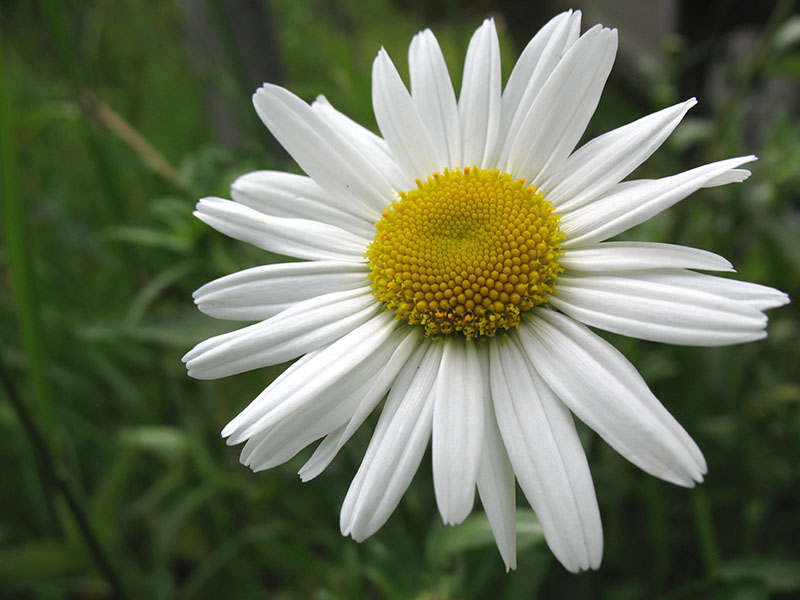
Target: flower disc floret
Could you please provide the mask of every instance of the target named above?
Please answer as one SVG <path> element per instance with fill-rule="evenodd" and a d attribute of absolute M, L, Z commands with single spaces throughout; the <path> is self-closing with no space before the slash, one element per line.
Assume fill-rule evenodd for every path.
<path fill-rule="evenodd" d="M 521 313 L 547 301 L 559 271 L 560 243 L 564 236 L 559 227 L 559 217 L 535 187 L 498 170 L 484 170 L 473 167 L 436 173 L 424 182 L 417 180 L 417 188 L 401 194 L 383 213 L 375 237 L 366 254 L 374 296 L 410 324 L 423 326 L 426 336 L 435 338 L 459 333 L 470 339 L 489 336 L 518 326 Z"/>

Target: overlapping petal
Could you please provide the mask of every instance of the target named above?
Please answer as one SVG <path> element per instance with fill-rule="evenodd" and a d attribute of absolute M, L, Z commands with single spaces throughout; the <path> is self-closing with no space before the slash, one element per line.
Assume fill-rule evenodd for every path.
<path fill-rule="evenodd" d="M 444 58 L 435 36 L 427 29 L 414 36 L 409 48 L 409 69 L 411 80 L 411 92 L 413 103 L 422 119 L 434 145 L 440 170 L 447 166 L 461 165 L 461 132 L 456 98 Z"/>
<path fill-rule="evenodd" d="M 766 315 L 743 302 L 723 297 L 705 290 L 692 289 L 673 282 L 658 269 L 644 272 L 631 271 L 624 274 L 591 274 L 575 277 L 560 276 L 558 283 L 558 293 L 551 297 L 551 304 L 568 315 L 586 324 L 624 335 L 660 342 L 685 345 L 717 346 L 753 341 L 765 337 Z"/>
<path fill-rule="evenodd" d="M 479 356 L 483 386 L 482 393 L 482 403 L 484 410 L 484 438 L 477 480 L 477 487 L 480 499 L 490 524 L 498 548 L 508 570 L 516 569 L 516 523 L 515 478 L 513 469 L 498 426 L 493 404 L 490 400 L 491 396 L 491 379 L 488 352 L 481 352 Z"/>
<path fill-rule="evenodd" d="M 581 16 L 581 12 L 569 10 L 554 17 L 533 37 L 521 54 L 510 75 L 502 95 L 501 106 L 501 120 L 494 164 L 499 165 L 507 164 L 509 154 L 528 111 L 558 63 L 563 59 L 564 54 L 578 38 Z"/>
<path fill-rule="evenodd" d="M 228 444 L 237 444 L 270 427 L 301 406 L 305 406 L 319 394 L 326 393 L 343 381 L 390 338 L 397 325 L 390 315 L 382 313 L 357 326 L 349 328 L 349 332 L 300 359 L 280 376 L 223 429 L 222 435 L 229 438 Z M 349 380 L 344 385 L 353 385 Z"/>
<path fill-rule="evenodd" d="M 732 265 L 722 257 L 707 251 L 683 246 L 662 243 L 644 242 L 602 242 L 572 249 L 559 259 L 559 264 L 570 273 L 614 273 L 621 271 L 674 268 L 719 271 L 733 271 Z"/>
<path fill-rule="evenodd" d="M 571 45 L 545 82 L 516 130 L 516 137 L 510 143 L 508 158 L 503 170 L 525 179 L 537 187 L 561 167 L 581 137 L 596 107 L 616 54 L 617 44 L 617 31 L 606 29 L 598 25 L 590 29 Z"/>
<path fill-rule="evenodd" d="M 559 211 L 571 210 L 584 205 L 599 197 L 629 175 L 658 149 L 681 121 L 690 108 L 697 103 L 693 98 L 684 102 L 652 114 L 593 139 L 571 155 L 541 186 L 541 190 Z"/>
<path fill-rule="evenodd" d="M 199 201 L 194 215 L 213 228 L 236 239 L 250 243 L 262 249 L 279 254 L 309 260 L 348 260 L 362 262 L 368 241 L 338 227 L 314 220 L 268 216 L 253 209 L 235 202 L 214 198 L 207 198 Z"/>
<path fill-rule="evenodd" d="M 472 37 L 466 55 L 461 90 L 458 105 L 461 128 L 462 154 L 460 166 L 470 167 L 476 165 L 481 168 L 488 167 L 487 163 L 494 151 L 500 123 L 501 99 L 501 80 L 499 43 L 493 19 L 487 19 Z"/>
<path fill-rule="evenodd" d="M 728 182 L 729 174 L 739 166 L 756 159 L 753 155 L 720 161 L 692 169 L 676 175 L 655 180 L 628 182 L 621 184 L 602 197 L 586 205 L 571 211 L 562 211 L 562 230 L 566 236 L 563 246 L 567 248 L 575 248 L 605 240 L 647 220 L 701 188 L 724 177 L 721 181 Z M 742 175 L 746 177 L 746 170 Z"/>
<path fill-rule="evenodd" d="M 478 352 L 475 344 L 456 338 L 445 343 L 435 391 L 435 401 L 433 417 L 432 454 L 434 488 L 438 507 L 445 524 L 457 524 L 464 520 L 472 510 L 479 464 L 483 446 L 484 426 L 483 388 Z"/>
<path fill-rule="evenodd" d="M 373 106 L 378 125 L 395 159 L 411 179 L 424 179 L 439 169 L 441 165 L 437 158 L 436 150 L 427 129 L 395 67 L 385 50 L 381 49 L 373 64 Z"/>
<path fill-rule="evenodd" d="M 325 96 L 319 95 L 311 105 L 312 110 L 326 121 L 360 153 L 365 161 L 373 164 L 375 168 L 385 176 L 388 183 L 396 190 L 405 190 L 414 186 L 414 180 L 407 175 L 399 166 L 393 156 L 386 141 L 333 107 Z"/>
<path fill-rule="evenodd" d="M 648 473 L 676 484 L 689 487 L 702 480 L 706 470 L 706 463 L 698 447 L 681 426 L 656 399 L 636 370 L 618 350 L 569 317 L 548 309 L 536 308 L 518 330 L 521 344 L 529 359 L 548 386 L 578 417 L 593 429 L 620 454 Z"/>
<path fill-rule="evenodd" d="M 321 295 L 364 287 L 367 282 L 368 268 L 363 264 L 351 261 L 311 261 L 265 265 L 244 270 L 219 278 L 204 285 L 192 295 L 200 311 L 217 318 L 239 320 L 262 320 L 274 316 L 298 303 Z"/>
<path fill-rule="evenodd" d="M 340 524 L 342 533 L 360 541 L 370 536 L 382 526 L 394 510 L 418 468 L 431 434 L 434 407 L 435 383 L 441 360 L 442 344 L 429 344 L 418 348 L 400 374 L 388 397 L 361 465 L 352 482 L 342 506 Z"/>
<path fill-rule="evenodd" d="M 381 307 L 373 300 L 369 286 L 358 289 L 322 295 L 299 303 L 266 320 L 235 331 L 217 336 L 200 343 L 183 357 L 190 376 L 200 379 L 210 379 L 227 376 L 291 360 L 341 337 L 354 328 L 381 312 Z"/>
<path fill-rule="evenodd" d="M 298 473 L 303 481 L 307 481 L 319 475 L 330 463 L 339 451 L 372 412 L 377 405 L 383 398 L 390 388 L 396 385 L 395 380 L 399 373 L 406 365 L 412 354 L 420 344 L 426 345 L 431 342 L 421 342 L 418 334 L 413 329 L 406 333 L 402 341 L 397 344 L 391 356 L 385 363 L 377 374 L 368 379 L 367 385 L 368 389 L 364 390 L 363 394 L 359 394 L 360 401 L 358 406 L 348 421 L 329 434 L 319 445 L 312 456 L 303 466 Z"/>
<path fill-rule="evenodd" d="M 490 347 L 492 396 L 498 423 L 512 466 L 523 491 L 538 517 L 551 550 L 565 567 L 573 572 L 598 567 L 602 556 L 602 530 L 599 512 L 587 461 L 570 414 L 528 362 L 513 337 L 506 343 L 492 343 Z"/>
<path fill-rule="evenodd" d="M 325 190 L 348 201 L 353 212 L 368 218 L 384 209 L 392 193 L 391 185 L 380 171 L 372 164 L 364 159 L 364 153 L 350 143 L 307 104 L 286 89 L 270 84 L 266 84 L 254 94 L 253 102 L 259 116 L 275 137 L 309 176 Z"/>
<path fill-rule="evenodd" d="M 349 232 L 363 239 L 370 240 L 374 235 L 374 224 L 375 216 L 371 220 L 350 212 L 348 202 L 334 198 L 308 177 L 288 173 L 272 171 L 255 171 L 239 177 L 231 186 L 232 199 L 263 214 L 278 217 L 307 219 L 309 215 L 313 215 L 316 221 L 329 224 Z"/>

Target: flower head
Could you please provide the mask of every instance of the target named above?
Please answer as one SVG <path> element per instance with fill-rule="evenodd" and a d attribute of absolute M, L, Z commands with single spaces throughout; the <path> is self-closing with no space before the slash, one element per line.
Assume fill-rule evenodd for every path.
<path fill-rule="evenodd" d="M 569 11 L 554 18 L 530 41 L 502 89 L 498 40 L 492 20 L 483 23 L 470 42 L 458 101 L 435 36 L 427 29 L 413 38 L 409 52 L 410 93 L 383 49 L 373 66 L 373 104 L 382 138 L 356 124 L 320 97 L 310 106 L 283 88 L 266 83 L 253 97 L 259 117 L 309 176 L 267 171 L 246 174 L 233 184 L 233 200 L 201 199 L 194 214 L 217 230 L 264 249 L 304 261 L 255 267 L 211 282 L 195 292 L 196 305 L 210 316 L 259 322 L 201 343 L 184 357 L 190 376 L 214 378 L 298 359 L 222 430 L 230 445 L 245 442 L 240 461 L 257 471 L 279 465 L 316 440 L 322 440 L 299 474 L 304 482 L 320 474 L 372 411 L 386 398 L 370 444 L 341 507 L 341 531 L 361 541 L 381 527 L 401 500 L 431 440 L 435 497 L 444 523 L 458 524 L 471 512 L 476 488 L 507 567 L 515 568 L 515 478 L 538 516 L 549 547 L 569 571 L 598 567 L 602 552 L 602 528 L 590 472 L 572 417 L 573 413 L 621 454 L 648 473 L 685 487 L 702 481 L 707 466 L 697 445 L 658 401 L 629 361 L 586 326 L 649 340 L 688 345 L 734 344 L 764 338 L 767 319 L 762 311 L 789 301 L 775 289 L 696 272 L 733 270 L 728 260 L 705 251 L 660 243 L 606 241 L 703 188 L 744 181 L 750 172 L 738 168 L 756 157 L 730 158 L 657 180 L 622 181 L 661 145 L 696 101 L 691 98 L 601 136 L 575 149 L 596 107 L 617 50 L 617 32 L 597 25 L 580 36 L 580 12 Z"/>

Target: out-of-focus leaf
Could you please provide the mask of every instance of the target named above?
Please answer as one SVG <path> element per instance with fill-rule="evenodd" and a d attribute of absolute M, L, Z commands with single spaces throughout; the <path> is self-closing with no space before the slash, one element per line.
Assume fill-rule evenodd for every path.
<path fill-rule="evenodd" d="M 103 238 L 108 242 L 115 242 L 128 243 L 145 247 L 157 248 L 174 251 L 182 253 L 187 252 L 191 247 L 191 241 L 185 238 L 179 237 L 172 233 L 151 229 L 141 226 L 126 225 L 107 228 L 104 233 Z"/>
<path fill-rule="evenodd" d="M 0 549 L 0 583 L 21 578 L 38 578 L 62 576 L 71 573 L 83 566 L 86 555 L 62 541 L 48 540 L 30 541 L 16 547 Z"/>
<path fill-rule="evenodd" d="M 179 281 L 194 269 L 197 263 L 194 261 L 189 260 L 175 263 L 171 265 L 150 279 L 145 285 L 141 287 L 139 292 L 132 301 L 125 319 L 126 323 L 133 324 L 139 321 L 144 315 L 149 304 L 150 304 L 169 287 Z"/>
<path fill-rule="evenodd" d="M 143 451 L 152 452 L 167 460 L 172 460 L 184 456 L 191 442 L 186 433 L 173 427 L 153 425 L 149 426 L 131 427 L 121 430 L 120 439 L 123 444 Z"/>
<path fill-rule="evenodd" d="M 720 576 L 727 581 L 733 583 L 746 580 L 755 580 L 765 585 L 771 592 L 788 593 L 800 591 L 800 561 L 795 557 L 766 557 L 755 559 L 749 558 L 727 563 L 720 569 Z"/>
<path fill-rule="evenodd" d="M 455 527 L 442 527 L 437 531 L 432 540 L 429 551 L 432 558 L 439 559 L 458 554 L 468 550 L 496 545 L 488 519 L 484 512 L 475 512 L 462 523 Z M 521 550 L 545 542 L 541 527 L 532 510 L 528 509 L 517 509 L 517 549 Z"/>

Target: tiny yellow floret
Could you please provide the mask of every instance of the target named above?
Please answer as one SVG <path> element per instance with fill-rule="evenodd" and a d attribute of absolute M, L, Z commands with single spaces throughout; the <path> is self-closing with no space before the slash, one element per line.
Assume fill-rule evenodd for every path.
<path fill-rule="evenodd" d="M 470 339 L 495 335 L 499 331 L 518 326 L 521 313 L 547 301 L 554 288 L 555 279 L 562 270 L 558 265 L 563 235 L 559 227 L 560 219 L 549 202 L 532 186 L 501 171 L 466 168 L 435 173 L 424 182 L 417 180 L 417 188 L 404 193 L 382 213 L 382 218 L 376 225 L 377 233 L 366 254 L 370 270 L 369 276 L 375 298 L 396 312 L 397 318 L 423 327 L 426 336 L 436 338 L 459 333 Z"/>

